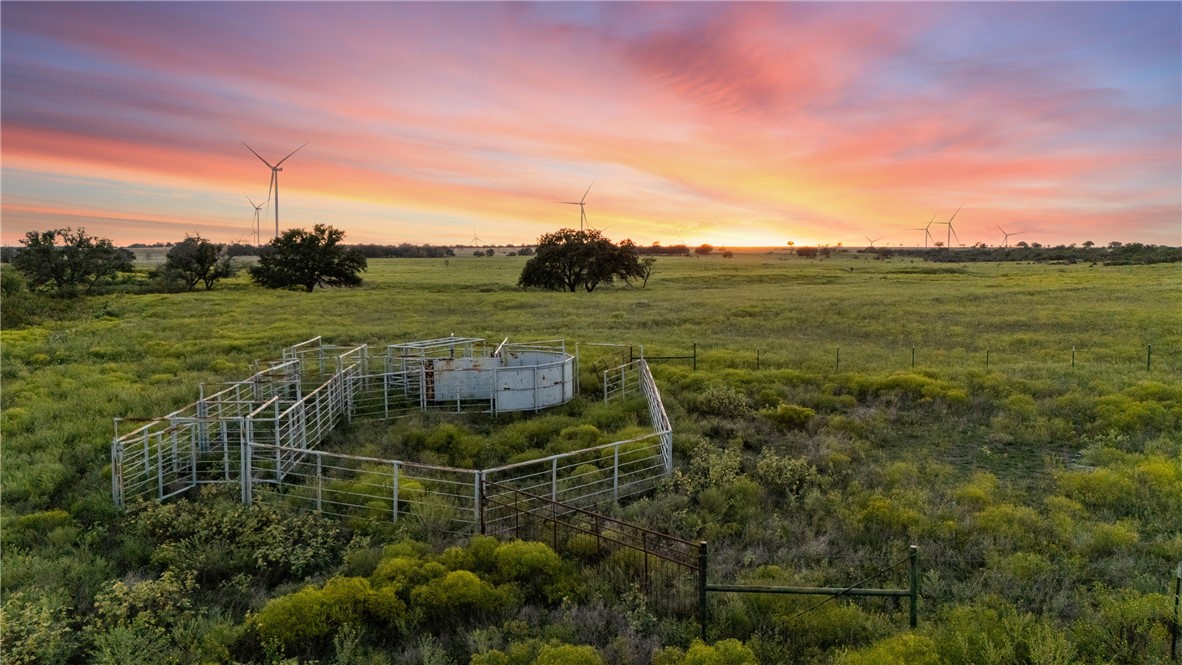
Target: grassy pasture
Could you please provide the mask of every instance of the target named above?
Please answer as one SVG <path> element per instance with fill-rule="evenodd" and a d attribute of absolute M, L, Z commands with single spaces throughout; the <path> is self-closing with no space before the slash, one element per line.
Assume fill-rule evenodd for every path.
<path fill-rule="evenodd" d="M 199 384 L 244 378 L 256 359 L 275 359 L 283 347 L 321 334 L 329 342 L 380 343 L 456 335 L 520 341 L 563 338 L 570 342 L 642 344 L 648 355 L 682 355 L 698 344 L 698 372 L 683 361 L 658 362 L 654 368 L 674 420 L 682 500 L 659 498 L 631 508 L 630 518 L 718 543 L 720 575 L 766 565 L 802 567 L 780 583 L 839 585 L 871 559 L 843 568 L 828 558 L 843 550 L 881 554 L 918 542 L 932 555 L 925 621 L 936 627 L 921 635 L 948 657 L 947 641 L 993 611 L 999 623 L 1035 621 L 1021 630 L 1062 632 L 1078 662 L 1157 662 L 1165 643 L 1159 622 L 1137 634 L 1127 660 L 1101 626 L 1136 614 L 1147 597 L 1156 603 L 1174 561 L 1182 558 L 1178 501 L 1182 501 L 1182 282 L 1178 264 L 1120 267 L 1025 264 L 931 264 L 905 259 L 879 261 L 845 252 L 826 260 L 804 260 L 778 252 L 660 259 L 646 288 L 603 287 L 589 294 L 522 292 L 515 285 L 525 257 L 372 260 L 362 288 L 303 293 L 259 290 L 242 275 L 210 292 L 95 296 L 29 327 L 0 330 L 0 431 L 3 445 L 4 592 L 41 608 L 79 631 L 93 622 L 95 594 L 120 577 L 159 573 L 151 552 L 119 536 L 126 522 L 111 506 L 107 466 L 113 417 L 157 417 L 195 400 Z M 751 608 L 727 600 L 717 630 L 752 643 L 765 661 L 835 662 L 838 647 L 888 648 L 899 627 L 870 614 L 836 617 L 858 628 L 833 643 L 783 646 L 792 628 L 751 618 Z M 807 463 L 817 470 L 797 496 L 780 496 L 742 484 L 745 475 L 771 487 L 778 475 L 755 464 L 766 453 Z M 808 407 L 815 415 L 781 427 L 771 414 L 779 403 Z M 762 516 L 741 509 L 754 490 L 770 508 Z M 77 638 L 71 662 L 83 660 L 85 638 Z M 770 606 L 769 615 L 784 617 L 788 606 Z"/>

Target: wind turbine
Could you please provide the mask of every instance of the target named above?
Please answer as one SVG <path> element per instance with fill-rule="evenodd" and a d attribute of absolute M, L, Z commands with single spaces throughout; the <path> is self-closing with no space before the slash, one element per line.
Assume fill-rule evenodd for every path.
<path fill-rule="evenodd" d="M 275 213 L 275 237 L 279 238 L 278 172 L 282 171 L 281 164 L 305 146 L 308 144 L 306 142 L 273 165 L 266 160 L 243 141 L 243 145 L 249 149 L 255 156 L 272 170 L 272 175 L 269 188 L 268 200 L 271 200 L 271 191 L 274 191 Z"/>
<path fill-rule="evenodd" d="M 253 230 L 255 237 L 255 242 L 256 246 L 260 245 L 260 215 L 262 208 L 266 206 L 268 202 L 266 201 L 262 204 L 255 204 L 248 194 L 246 197 L 254 208 Z"/>
<path fill-rule="evenodd" d="M 886 237 L 875 238 L 877 239 L 872 239 L 864 234 L 862 234 L 865 239 L 871 244 L 869 246 L 872 250 L 874 247 L 874 243 L 885 238 Z"/>
<path fill-rule="evenodd" d="M 478 237 L 476 233 L 476 229 L 474 227 L 473 233 L 473 237 L 471 241 L 473 247 L 478 247 L 480 242 L 483 241 Z"/>
<path fill-rule="evenodd" d="M 953 215 L 946 224 L 948 228 L 948 234 L 946 242 L 946 247 L 951 248 L 951 238 L 955 236 L 959 245 L 959 238 L 954 229 L 952 224 L 953 220 L 963 206 L 963 203 Z"/>
<path fill-rule="evenodd" d="M 1008 247 L 1008 238 L 1013 235 L 1018 235 L 1026 232 L 1007 232 L 999 225 L 996 227 L 1002 232 L 1004 237 L 1003 242 L 1003 247 Z"/>
<path fill-rule="evenodd" d="M 934 239 L 930 232 L 930 228 L 934 221 L 936 215 L 934 214 L 932 218 L 926 226 L 917 228 L 907 229 L 905 230 L 920 230 L 924 231 L 925 235 L 924 243 L 924 247 L 927 248 L 929 239 L 934 240 Z"/>
<path fill-rule="evenodd" d="M 566 201 L 556 202 L 556 203 L 576 205 L 580 206 L 580 231 L 584 230 L 586 224 L 585 203 L 586 197 L 597 178 L 593 178 L 591 185 L 587 189 L 582 198 L 578 201 Z"/>

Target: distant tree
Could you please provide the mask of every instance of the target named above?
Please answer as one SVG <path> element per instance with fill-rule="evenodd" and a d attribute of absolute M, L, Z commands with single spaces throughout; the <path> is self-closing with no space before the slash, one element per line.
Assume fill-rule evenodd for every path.
<path fill-rule="evenodd" d="M 787 246 L 791 247 L 795 245 L 794 241 L 788 241 L 787 244 Z"/>
<path fill-rule="evenodd" d="M 480 249 L 478 249 L 473 252 L 473 256 L 476 257 L 484 257 L 485 255 L 484 250 Z"/>
<path fill-rule="evenodd" d="M 517 251 L 518 256 L 534 256 L 534 251 L 531 247 L 525 246 L 521 248 Z"/>
<path fill-rule="evenodd" d="M 641 288 L 645 288 L 650 277 L 654 270 L 657 259 L 651 256 L 647 256 L 639 260 L 640 269 L 638 275 L 642 280 L 642 284 Z"/>
<path fill-rule="evenodd" d="M 830 246 L 823 246 L 818 249 L 818 253 L 821 257 L 825 258 L 829 258 L 832 254 L 833 250 Z"/>
<path fill-rule="evenodd" d="M 694 249 L 695 254 L 702 256 L 708 255 L 715 249 L 712 245 L 705 243 Z"/>
<path fill-rule="evenodd" d="M 495 255 L 495 249 L 490 248 L 485 251 L 485 256 L 490 257 L 496 256 Z"/>
<path fill-rule="evenodd" d="M 816 258 L 818 255 L 818 248 L 809 246 L 807 247 L 801 246 L 803 247 L 796 247 L 795 250 L 796 255 L 803 258 Z"/>
<path fill-rule="evenodd" d="M 1112 241 L 1106 246 L 1111 250 L 1119 249 L 1124 245 L 1119 241 Z"/>
<path fill-rule="evenodd" d="M 628 239 L 616 245 L 596 230 L 576 230 L 566 228 L 539 237 L 535 255 L 527 261 L 518 280 L 521 287 L 575 292 L 580 286 L 590 293 L 601 283 L 611 284 L 615 279 L 627 279 L 641 276 L 641 269 L 636 246 Z"/>
<path fill-rule="evenodd" d="M 722 252 L 722 255 L 724 259 L 728 259 L 733 258 L 734 254 L 734 252 L 730 250 L 726 250 Z"/>
<path fill-rule="evenodd" d="M 309 294 L 317 286 L 347 287 L 358 286 L 363 282 L 359 274 L 367 269 L 367 260 L 358 250 L 340 245 L 345 233 L 328 225 L 316 224 L 311 232 L 301 229 L 290 229 L 274 240 L 261 251 L 258 264 L 250 268 L 251 279 L 259 285 L 269 288 L 287 288 L 302 286 Z"/>
<path fill-rule="evenodd" d="M 1017 247 L 1024 248 L 1028 248 L 1029 244 L 1025 241 L 1019 241 L 1016 245 Z"/>
<path fill-rule="evenodd" d="M 1095 246 L 1095 242 L 1090 240 L 1088 240 L 1083 243 L 1083 247 L 1087 249 L 1091 249 Z"/>
<path fill-rule="evenodd" d="M 167 253 L 165 262 L 158 271 L 159 276 L 169 282 L 178 283 L 187 291 L 192 291 L 198 283 L 203 283 L 207 291 L 212 289 L 215 282 L 222 278 L 232 277 L 238 271 L 232 262 L 232 257 L 226 252 L 226 245 L 212 243 L 199 235 L 187 236 L 185 240 L 173 246 Z"/>
<path fill-rule="evenodd" d="M 40 232 L 30 230 L 20 242 L 23 246 L 12 258 L 11 264 L 24 275 L 30 289 L 52 291 L 60 295 L 74 295 L 82 287 L 89 294 L 101 283 L 114 279 L 118 273 L 133 271 L 134 254 L 129 250 L 114 247 L 110 239 L 88 236 L 81 227 L 76 231 L 68 227 Z"/>

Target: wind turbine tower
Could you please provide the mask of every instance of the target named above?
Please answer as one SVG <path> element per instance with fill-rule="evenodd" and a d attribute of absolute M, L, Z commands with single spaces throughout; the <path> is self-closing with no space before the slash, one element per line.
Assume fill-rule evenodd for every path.
<path fill-rule="evenodd" d="M 951 248 L 951 238 L 955 236 L 959 245 L 959 238 L 953 227 L 953 220 L 963 206 L 963 203 L 953 215 L 946 224 L 948 228 L 948 233 L 946 241 L 946 247 Z"/>
<path fill-rule="evenodd" d="M 580 206 L 580 231 L 584 230 L 586 225 L 585 202 L 587 196 L 596 179 L 594 179 L 587 189 L 582 198 L 578 201 L 566 201 L 556 202 L 556 203 L 576 205 Z"/>
<path fill-rule="evenodd" d="M 243 141 L 243 145 L 249 149 L 256 157 L 271 169 L 272 173 L 269 189 L 268 200 L 270 200 L 273 192 L 274 199 L 275 221 L 275 238 L 279 238 L 279 206 L 278 183 L 278 172 L 282 171 L 281 164 L 305 146 L 308 144 L 306 143 L 302 145 L 277 162 L 273 165 L 266 160 Z"/>
<path fill-rule="evenodd" d="M 246 197 L 254 208 L 253 231 L 255 238 L 255 245 L 260 246 L 260 216 L 262 208 L 267 205 L 267 200 L 262 204 L 255 204 L 248 194 Z"/>
<path fill-rule="evenodd" d="M 936 215 L 934 214 L 928 224 L 924 227 L 913 228 L 908 230 L 921 230 L 925 232 L 924 241 L 924 247 L 927 248 L 929 240 L 934 239 L 930 232 L 930 228 L 934 221 Z"/>

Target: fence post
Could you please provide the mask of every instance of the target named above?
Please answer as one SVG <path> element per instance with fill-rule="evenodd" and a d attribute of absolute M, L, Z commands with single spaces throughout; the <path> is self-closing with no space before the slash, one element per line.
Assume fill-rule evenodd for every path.
<path fill-rule="evenodd" d="M 698 568 L 698 610 L 700 625 L 701 637 L 704 642 L 706 638 L 706 629 L 708 621 L 707 594 L 707 568 L 708 562 L 707 541 L 700 541 L 699 545 Z"/>
<path fill-rule="evenodd" d="M 558 460 L 557 457 L 552 458 L 551 481 L 551 502 L 557 502 L 557 474 Z"/>
<path fill-rule="evenodd" d="M 619 444 L 614 446 L 613 467 L 613 501 L 618 502 L 619 472 Z"/>
<path fill-rule="evenodd" d="M 1177 660 L 1177 646 L 1179 634 L 1179 614 L 1180 604 L 1182 597 L 1182 562 L 1179 562 L 1175 570 L 1174 609 L 1174 619 L 1172 627 L 1171 650 L 1171 659 Z"/>
<path fill-rule="evenodd" d="M 1151 371 L 1152 349 L 1152 343 L 1147 344 L 1147 363 L 1146 367 L 1147 371 Z"/>
<path fill-rule="evenodd" d="M 393 466 L 393 480 L 392 484 L 393 488 L 392 507 L 392 522 L 397 523 L 399 516 L 398 504 L 399 498 L 399 475 L 400 461 L 394 461 Z"/>
<path fill-rule="evenodd" d="M 646 594 L 650 592 L 650 588 L 649 551 L 647 545 L 647 531 L 642 531 L 642 547 L 644 554 L 644 589 Z"/>
<path fill-rule="evenodd" d="M 692 346 L 693 352 L 693 371 L 697 372 L 697 345 L 695 341 Z"/>
<path fill-rule="evenodd" d="M 477 520 L 479 528 L 479 533 L 483 536 L 485 531 L 484 522 L 482 494 L 482 472 L 478 470 L 474 472 L 474 504 L 475 516 Z"/>
<path fill-rule="evenodd" d="M 322 512 L 322 456 L 318 454 L 316 456 L 316 512 Z"/>
<path fill-rule="evenodd" d="M 1074 369 L 1076 365 L 1076 347 L 1073 345 L 1072 349 L 1071 364 L 1072 369 Z"/>
<path fill-rule="evenodd" d="M 909 621 L 911 629 L 917 627 L 917 615 L 919 590 L 918 567 L 918 546 L 912 545 L 909 552 L 910 584 L 910 592 L 909 596 L 910 604 L 910 610 Z"/>
<path fill-rule="evenodd" d="M 163 502 L 164 494 L 164 474 L 163 467 L 164 445 L 161 434 L 157 436 L 157 471 L 158 493 L 158 499 Z"/>
<path fill-rule="evenodd" d="M 253 474 L 251 462 L 251 441 L 252 421 L 248 417 L 247 422 L 248 429 L 245 437 L 243 437 L 241 445 L 241 465 L 242 469 L 241 484 L 241 500 L 244 505 L 250 505 L 252 502 L 251 489 L 251 482 Z"/>
<path fill-rule="evenodd" d="M 123 447 L 118 438 L 118 422 L 116 419 L 116 435 L 112 440 L 111 449 L 112 471 L 111 475 L 112 481 L 112 496 L 115 504 L 121 510 L 125 508 L 122 483 Z"/>
<path fill-rule="evenodd" d="M 835 371 L 840 371 L 840 347 L 836 347 L 835 366 Z"/>
<path fill-rule="evenodd" d="M 915 366 L 915 347 L 913 344 L 911 347 L 911 367 L 914 368 Z M 988 365 L 988 360 L 987 363 Z"/>

